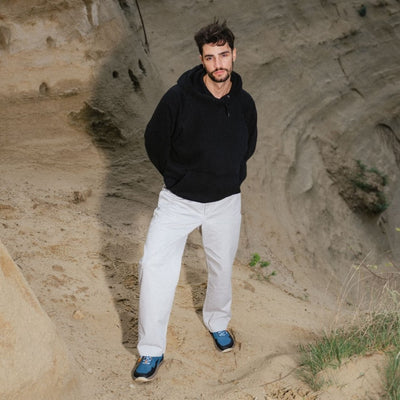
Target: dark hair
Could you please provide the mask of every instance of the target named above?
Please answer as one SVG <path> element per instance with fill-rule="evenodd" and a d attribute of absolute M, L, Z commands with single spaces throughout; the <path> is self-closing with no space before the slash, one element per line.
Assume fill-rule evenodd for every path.
<path fill-rule="evenodd" d="M 215 44 L 222 46 L 227 42 L 231 49 L 234 49 L 234 40 L 235 38 L 232 32 L 227 26 L 225 21 L 220 24 L 218 20 L 214 20 L 214 22 L 202 28 L 195 34 L 194 38 L 198 47 L 200 54 L 202 55 L 203 46 L 210 43 Z"/>

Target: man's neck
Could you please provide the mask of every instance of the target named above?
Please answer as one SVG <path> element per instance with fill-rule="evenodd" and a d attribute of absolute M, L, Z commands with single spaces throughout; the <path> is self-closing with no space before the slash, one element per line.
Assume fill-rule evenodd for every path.
<path fill-rule="evenodd" d="M 219 99 L 228 94 L 231 88 L 232 84 L 230 78 L 224 82 L 216 82 L 214 81 L 206 74 L 203 79 L 205 84 L 207 88 L 213 96 Z"/>

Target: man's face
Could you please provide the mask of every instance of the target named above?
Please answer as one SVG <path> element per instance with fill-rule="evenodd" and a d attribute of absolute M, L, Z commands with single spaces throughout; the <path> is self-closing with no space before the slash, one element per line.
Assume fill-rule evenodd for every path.
<path fill-rule="evenodd" d="M 220 46 L 213 44 L 205 44 L 203 47 L 203 53 L 200 58 L 204 67 L 209 78 L 215 82 L 221 83 L 226 81 L 230 78 L 233 68 L 233 63 L 236 58 L 236 49 L 231 49 L 228 43 L 223 44 L 225 45 Z"/>

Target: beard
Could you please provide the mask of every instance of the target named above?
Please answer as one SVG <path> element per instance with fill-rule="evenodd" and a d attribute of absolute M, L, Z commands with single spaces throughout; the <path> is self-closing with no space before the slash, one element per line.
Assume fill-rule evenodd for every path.
<path fill-rule="evenodd" d="M 212 81 L 220 83 L 227 81 L 230 77 L 232 72 L 225 68 L 221 68 L 210 72 L 208 70 L 206 71 L 208 76 Z M 226 75 L 219 77 L 217 77 L 213 75 L 216 71 L 225 71 L 226 73 Z"/>

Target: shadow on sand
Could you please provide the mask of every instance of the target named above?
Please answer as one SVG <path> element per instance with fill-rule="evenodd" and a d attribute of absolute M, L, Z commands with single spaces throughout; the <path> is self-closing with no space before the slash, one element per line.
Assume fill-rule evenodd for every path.
<path fill-rule="evenodd" d="M 92 95 L 79 112 L 70 114 L 74 123 L 83 124 L 85 129 L 107 160 L 108 170 L 104 180 L 102 198 L 98 217 L 102 228 L 100 255 L 108 285 L 119 317 L 123 345 L 131 352 L 136 354 L 139 293 L 138 276 L 138 265 L 141 257 L 149 223 L 153 212 L 157 204 L 158 194 L 162 186 L 162 179 L 149 161 L 144 148 L 143 134 L 147 122 L 164 91 L 161 79 L 151 61 L 148 45 L 138 37 L 141 29 L 132 29 L 132 33 L 121 41 L 112 51 L 103 64 L 96 79 Z M 203 261 L 197 257 L 199 246 L 197 233 L 193 233 L 194 241 L 189 240 L 183 261 L 185 273 L 185 281 L 191 288 L 193 306 L 201 319 L 201 306 L 204 298 L 206 274 Z M 128 18 L 132 16 L 129 8 L 122 7 Z M 202 268 L 198 269 L 198 264 L 203 264 Z"/>

